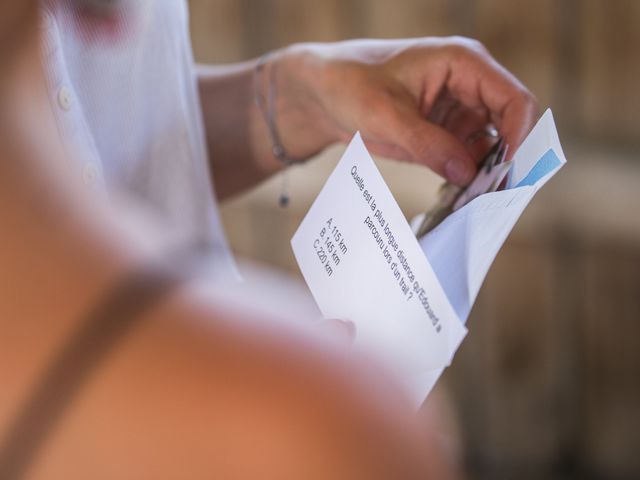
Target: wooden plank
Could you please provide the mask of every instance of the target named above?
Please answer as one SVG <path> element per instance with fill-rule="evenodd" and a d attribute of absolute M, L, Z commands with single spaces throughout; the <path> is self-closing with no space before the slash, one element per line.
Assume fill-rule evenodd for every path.
<path fill-rule="evenodd" d="M 588 258 L 586 300 L 589 307 L 585 320 L 586 340 L 583 360 L 587 374 L 584 401 L 586 410 L 585 427 L 585 456 L 592 468 L 610 478 L 640 478 L 640 457 L 637 452 L 640 428 L 640 348 L 638 348 L 640 336 L 640 251 L 636 248 L 614 247 L 598 247 L 598 251 Z"/>
<path fill-rule="evenodd" d="M 640 138 L 640 77 L 640 63 L 637 58 L 640 44 L 640 2 L 633 0 L 585 0 L 585 15 L 581 41 L 583 48 L 579 53 L 582 55 L 584 86 L 581 96 L 585 121 L 585 135 L 618 144 L 637 145 Z"/>
<path fill-rule="evenodd" d="M 245 27 L 241 7 L 241 3 L 236 0 L 190 0 L 190 22 L 194 52 L 197 61 L 205 63 L 224 63 L 236 61 L 242 58 L 245 48 Z"/>
<path fill-rule="evenodd" d="M 553 322 L 554 295 L 553 288 L 553 258 L 548 252 L 533 245 L 508 243 L 498 257 L 492 269 L 468 324 L 470 333 L 452 367 L 451 375 L 458 378 L 454 383 L 461 414 L 461 423 L 467 442 L 468 454 L 475 467 L 490 472 L 516 471 L 524 465 L 531 469 L 542 469 L 547 466 L 554 450 L 556 438 L 553 417 L 549 415 L 554 393 L 554 345 L 551 340 L 555 333 Z"/>

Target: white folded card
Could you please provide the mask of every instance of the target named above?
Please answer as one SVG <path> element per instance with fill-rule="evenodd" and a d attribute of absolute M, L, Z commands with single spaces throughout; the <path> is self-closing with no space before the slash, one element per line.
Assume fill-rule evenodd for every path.
<path fill-rule="evenodd" d="M 547 111 L 515 154 L 505 190 L 481 195 L 450 215 L 437 227 L 418 241 L 357 133 L 291 240 L 294 253 L 304 277 L 323 315 L 327 318 L 351 320 L 356 326 L 355 344 L 378 355 L 401 378 L 418 405 L 423 402 L 445 367 L 449 365 L 466 332 L 464 324 L 490 266 L 513 226 L 534 194 L 566 161 L 559 142 L 551 112 Z"/>

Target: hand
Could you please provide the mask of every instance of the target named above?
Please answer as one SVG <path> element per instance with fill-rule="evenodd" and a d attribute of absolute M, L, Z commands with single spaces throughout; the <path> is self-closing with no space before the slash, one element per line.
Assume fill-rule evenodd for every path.
<path fill-rule="evenodd" d="M 465 141 L 475 133 L 494 126 L 510 146 L 511 155 L 532 128 L 538 114 L 537 102 L 531 93 L 511 74 L 495 61 L 484 47 L 474 40 L 452 37 L 386 41 L 362 40 L 328 44 L 298 45 L 284 51 L 280 59 L 278 79 L 279 105 L 278 124 L 284 145 L 293 157 L 304 158 L 336 141 L 347 141 L 357 129 L 373 153 L 401 160 L 425 165 L 455 184 L 465 185 L 474 177 L 479 153 Z"/>

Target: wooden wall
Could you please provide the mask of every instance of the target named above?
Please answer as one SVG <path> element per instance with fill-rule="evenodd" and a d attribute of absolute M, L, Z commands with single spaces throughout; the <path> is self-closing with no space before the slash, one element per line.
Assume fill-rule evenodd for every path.
<path fill-rule="evenodd" d="M 616 147 L 637 147 L 640 143 L 640 58 L 640 3 L 636 0 L 540 0 L 524 2 L 501 0 L 191 0 L 195 53 L 202 62 L 230 62 L 258 55 L 270 49 L 301 41 L 327 41 L 358 37 L 378 37 L 382 38 L 461 34 L 481 39 L 500 61 L 519 76 L 536 94 L 544 105 L 552 105 L 564 131 L 590 141 L 605 141 Z"/>

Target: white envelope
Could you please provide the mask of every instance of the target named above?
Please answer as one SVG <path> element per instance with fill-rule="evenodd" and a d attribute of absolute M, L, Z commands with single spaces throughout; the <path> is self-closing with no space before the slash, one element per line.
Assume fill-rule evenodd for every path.
<path fill-rule="evenodd" d="M 357 134 L 292 239 L 294 253 L 304 276 L 323 314 L 332 318 L 347 318 L 355 322 L 360 340 L 379 352 L 392 363 L 418 406 L 422 403 L 453 356 L 466 333 L 465 323 L 489 268 L 514 225 L 538 189 L 566 163 L 551 112 L 547 110 L 513 157 L 514 165 L 509 175 L 506 190 L 482 195 L 450 215 L 441 224 L 418 242 Z M 362 199 L 348 173 L 352 165 L 365 172 L 366 182 L 383 206 L 386 217 L 414 269 L 442 326 L 442 332 L 431 329 L 424 311 L 406 296 L 399 294 L 377 249 L 373 248 L 368 230 L 363 232 L 361 203 Z M 329 277 L 311 245 L 316 241 L 324 219 L 330 217 L 337 221 L 344 236 L 350 243 L 349 252 Z"/>
<path fill-rule="evenodd" d="M 460 321 L 465 324 L 484 280 L 495 258 L 518 219 L 535 194 L 566 162 L 556 129 L 551 110 L 548 108 L 513 157 L 513 166 L 508 178 L 507 189 L 482 195 L 447 217 L 440 225 L 420 239 L 420 244 Z M 442 373 L 442 369 L 436 372 L 427 372 L 407 378 L 407 384 L 417 402 L 424 400 Z"/>
<path fill-rule="evenodd" d="M 508 179 L 507 189 L 482 195 L 450 215 L 436 228 L 420 239 L 420 243 L 428 259 L 460 320 L 465 323 L 486 275 L 498 252 L 520 216 L 534 195 L 566 162 L 556 129 L 551 110 L 548 108 L 513 157 L 513 166 Z"/>

